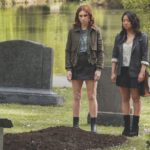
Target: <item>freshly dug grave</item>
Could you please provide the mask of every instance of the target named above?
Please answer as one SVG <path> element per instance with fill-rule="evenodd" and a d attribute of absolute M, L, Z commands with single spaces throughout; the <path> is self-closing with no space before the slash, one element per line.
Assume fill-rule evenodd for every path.
<path fill-rule="evenodd" d="M 86 150 L 101 149 L 105 148 L 119 145 L 125 142 L 126 141 L 126 137 L 122 136 L 117 136 L 105 134 L 97 134 L 86 131 L 79 129 L 68 127 L 61 126 L 59 127 L 52 127 L 45 129 L 37 131 L 25 133 L 11 134 L 6 134 L 4 137 L 4 150 Z"/>

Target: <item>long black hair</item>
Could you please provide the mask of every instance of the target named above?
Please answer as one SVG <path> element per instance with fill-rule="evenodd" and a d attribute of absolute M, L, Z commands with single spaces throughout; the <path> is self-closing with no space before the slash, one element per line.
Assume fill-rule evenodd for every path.
<path fill-rule="evenodd" d="M 131 23 L 132 27 L 133 30 L 136 35 L 137 35 L 141 34 L 140 29 L 140 21 L 136 14 L 135 13 L 130 11 L 125 11 L 127 12 L 124 12 L 121 19 L 122 23 L 122 29 L 120 33 L 122 42 L 126 41 L 127 37 L 127 33 L 125 28 L 123 26 L 123 19 L 125 15 L 126 15 Z"/>

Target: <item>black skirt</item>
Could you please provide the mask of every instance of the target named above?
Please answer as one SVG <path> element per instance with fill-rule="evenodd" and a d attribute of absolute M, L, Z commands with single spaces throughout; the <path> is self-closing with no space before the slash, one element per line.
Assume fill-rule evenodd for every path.
<path fill-rule="evenodd" d="M 82 52 L 78 54 L 78 59 L 77 64 L 72 70 L 72 80 L 94 80 L 94 76 L 96 69 L 96 65 L 93 65 L 88 62 L 88 54 L 86 52 Z"/>
<path fill-rule="evenodd" d="M 116 84 L 117 86 L 129 88 L 135 88 L 140 89 L 141 87 L 142 85 L 143 87 L 143 82 L 138 82 L 138 78 L 137 77 L 135 78 L 130 77 L 129 74 L 129 67 L 122 67 L 121 69 L 121 73 L 118 77 L 117 75 Z"/>

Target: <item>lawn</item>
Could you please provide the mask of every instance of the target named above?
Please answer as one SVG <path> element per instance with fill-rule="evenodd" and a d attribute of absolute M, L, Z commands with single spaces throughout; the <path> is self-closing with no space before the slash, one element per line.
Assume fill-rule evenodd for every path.
<path fill-rule="evenodd" d="M 12 120 L 14 127 L 10 129 L 4 129 L 5 133 L 10 133 L 27 132 L 35 130 L 37 130 L 49 127 L 58 126 L 72 126 L 72 92 L 70 88 L 54 88 L 54 91 L 60 95 L 64 97 L 65 101 L 63 106 L 41 106 L 31 105 L 9 104 L 1 104 L 0 107 L 0 118 L 7 118 Z M 150 120 L 148 116 L 149 116 L 150 112 L 150 98 L 142 98 L 142 111 L 140 121 L 140 135 L 137 137 L 132 138 L 128 138 L 127 142 L 124 144 L 120 146 L 111 148 L 108 150 L 148 150 L 146 147 L 146 141 L 150 139 Z M 84 89 L 83 88 L 82 99 L 82 106 L 80 116 L 80 127 L 85 130 L 90 130 L 90 126 L 87 123 L 88 106 L 86 94 L 86 90 Z M 103 126 L 99 125 L 97 129 L 98 133 L 119 135 L 122 131 L 123 127 Z"/>

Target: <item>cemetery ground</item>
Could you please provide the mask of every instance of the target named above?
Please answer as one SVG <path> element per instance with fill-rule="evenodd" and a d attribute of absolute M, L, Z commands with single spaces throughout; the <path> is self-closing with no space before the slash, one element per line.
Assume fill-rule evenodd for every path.
<path fill-rule="evenodd" d="M 86 93 L 86 89 L 83 90 L 82 97 L 82 104 L 80 116 L 80 126 L 81 130 L 79 129 L 75 129 L 71 128 L 72 124 L 72 92 L 71 88 L 66 88 L 60 87 L 62 88 L 54 88 L 53 90 L 60 95 L 64 96 L 65 101 L 63 106 L 41 106 L 31 105 L 9 104 L 0 104 L 0 117 L 7 118 L 12 120 L 14 127 L 10 129 L 5 129 L 4 144 L 4 150 L 13 150 L 13 146 L 15 145 L 15 150 L 49 150 L 51 145 L 51 149 L 56 150 L 65 150 L 63 149 L 70 150 L 83 150 L 87 149 L 87 145 L 93 140 L 95 144 L 99 144 L 96 139 L 101 138 L 102 143 L 98 146 L 105 147 L 105 150 L 148 150 L 147 146 L 146 141 L 150 141 L 150 121 L 149 117 L 150 111 L 150 98 L 142 98 L 142 108 L 140 122 L 140 132 L 138 137 L 128 138 L 126 139 L 122 136 L 120 136 L 123 128 L 121 127 L 106 126 L 98 125 L 97 130 L 99 134 L 92 134 L 87 131 L 90 131 L 90 126 L 87 122 L 88 105 L 87 100 Z M 26 148 L 18 149 L 19 144 L 25 144 L 22 142 L 26 142 Z M 99 150 L 101 149 L 95 146 L 91 149 L 89 146 L 89 150 Z M 39 148 L 45 141 L 44 149 Z M 78 149 L 72 144 L 78 144 Z M 68 146 L 72 146 L 72 149 L 67 149 Z M 112 146 L 113 142 L 116 143 L 116 146 Z M 67 147 L 63 145 L 64 143 L 68 144 Z M 15 141 L 19 141 L 19 143 L 15 143 Z M 80 143 L 82 146 L 84 147 L 80 147 Z M 62 147 L 56 147 L 60 145 Z M 123 143 L 119 145 L 118 143 Z M 48 141 L 51 140 L 52 142 Z"/>

